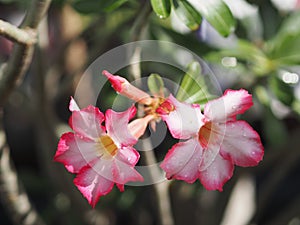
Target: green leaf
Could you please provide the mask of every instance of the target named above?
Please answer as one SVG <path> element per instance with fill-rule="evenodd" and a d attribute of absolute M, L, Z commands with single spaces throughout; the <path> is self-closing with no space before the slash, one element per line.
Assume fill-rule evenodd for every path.
<path fill-rule="evenodd" d="M 148 86 L 148 87 L 150 91 L 153 96 L 163 96 L 164 90 L 164 84 L 163 80 L 159 74 L 152 73 L 148 78 L 147 82 Z"/>
<path fill-rule="evenodd" d="M 267 107 L 270 107 L 270 97 L 268 92 L 266 88 L 267 87 L 265 87 L 261 85 L 256 85 L 255 88 L 255 93 L 257 98 L 260 102 L 262 104 Z"/>
<path fill-rule="evenodd" d="M 95 13 L 106 12 L 110 12 L 116 9 L 129 0 L 73 0 L 72 5 L 74 9 L 80 13 L 85 14 Z"/>
<path fill-rule="evenodd" d="M 171 10 L 171 4 L 170 0 L 151 0 L 151 3 L 153 10 L 156 14 L 158 16 L 162 19 L 169 17 Z"/>
<path fill-rule="evenodd" d="M 182 80 L 178 91 L 176 97 L 179 101 L 183 101 L 189 103 L 195 103 L 202 104 L 213 98 L 213 97 L 209 92 L 207 87 L 205 84 L 204 76 L 201 72 L 201 67 L 199 63 L 197 62 L 193 62 L 188 65 L 187 71 Z"/>
<path fill-rule="evenodd" d="M 285 83 L 280 79 L 276 76 L 273 76 L 269 78 L 269 86 L 275 96 L 283 103 L 288 106 L 290 106 L 294 100 L 294 96 L 292 87 Z"/>
<path fill-rule="evenodd" d="M 299 100 L 295 100 L 292 104 L 292 108 L 294 112 L 296 112 L 300 117 L 300 101 Z"/>
<path fill-rule="evenodd" d="M 235 57 L 239 60 L 245 60 L 252 71 L 257 75 L 265 75 L 276 69 L 276 66 L 273 61 L 268 58 L 263 51 L 254 44 L 245 40 L 239 40 L 234 48 L 227 49 L 215 52 L 210 53 L 204 58 L 210 61 L 217 61 L 221 62 L 222 57 Z"/>
<path fill-rule="evenodd" d="M 31 0 L 21 0 L 23 1 L 19 0 L 0 0 L 0 3 L 7 4 L 15 4 L 16 2 L 17 7 L 23 9 L 25 8 L 26 9 L 31 6 Z"/>
<path fill-rule="evenodd" d="M 222 36 L 227 36 L 234 31 L 236 22 L 231 12 L 225 3 L 221 0 L 186 0 L 212 25 Z"/>
<path fill-rule="evenodd" d="M 188 2 L 181 0 L 173 0 L 173 6 L 176 14 L 184 24 L 192 30 L 197 30 L 202 20 L 201 16 Z"/>
<path fill-rule="evenodd" d="M 109 12 L 113 11 L 121 6 L 129 0 L 116 0 L 118 1 L 113 1 L 111 4 L 106 6 L 104 10 L 107 12 Z"/>
<path fill-rule="evenodd" d="M 13 3 L 18 1 L 16 0 L 0 0 L 0 3 L 7 4 Z"/>
<path fill-rule="evenodd" d="M 280 64 L 287 65 L 292 65 L 300 63 L 300 28 L 299 30 L 300 24 L 300 11 L 296 11 L 284 21 L 279 31 L 275 37 L 266 43 L 265 47 L 267 54 L 268 52 L 269 57 L 275 60 Z"/>
<path fill-rule="evenodd" d="M 266 141 L 270 147 L 278 147 L 283 145 L 288 139 L 287 130 L 282 120 L 280 120 L 274 116 L 274 115 L 271 110 L 271 109 L 266 107 L 265 110 L 263 121 L 263 133 L 265 137 Z"/>

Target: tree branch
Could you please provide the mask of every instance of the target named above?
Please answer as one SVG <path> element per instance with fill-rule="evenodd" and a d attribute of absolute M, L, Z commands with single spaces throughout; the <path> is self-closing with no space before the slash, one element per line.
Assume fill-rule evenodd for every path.
<path fill-rule="evenodd" d="M 20 44 L 16 43 L 14 46 L 11 57 L 8 61 L 0 70 L 0 107 L 3 107 L 4 104 L 9 95 L 18 84 L 27 70 L 30 64 L 32 59 L 34 45 L 30 45 Z M 22 23 L 21 28 L 25 28 L 35 33 L 37 26 L 47 10 L 50 4 L 51 0 L 37 0 L 32 2 L 32 6 L 29 10 L 25 17 L 24 21 Z"/>
<path fill-rule="evenodd" d="M 16 171 L 12 162 L 10 158 L 9 149 L 5 142 L 5 135 L 3 131 L 0 134 L 0 139 L 1 144 L 0 151 L 0 198 L 9 214 L 14 224 L 19 225 L 43 225 L 45 224 L 38 214 L 35 209 L 32 205 L 26 193 L 22 184 L 19 180 Z"/>
<path fill-rule="evenodd" d="M 35 43 L 36 43 L 36 34 L 34 30 L 28 29 L 21 29 L 7 22 L 0 19 L 0 35 L 1 35 L 14 42 L 25 45 L 31 45 Z"/>
<path fill-rule="evenodd" d="M 164 182 L 158 183 L 153 184 L 156 196 L 158 207 L 159 219 L 161 225 L 174 225 L 174 221 L 173 217 L 170 197 L 169 190 L 170 181 L 165 180 Z M 148 2 L 142 9 L 133 26 L 131 33 L 131 41 L 138 41 L 145 26 L 149 15 L 151 11 L 150 3 Z M 141 69 L 139 63 L 132 63 L 129 69 L 131 74 L 135 80 L 141 79 Z M 144 155 L 145 161 L 147 166 L 155 165 L 157 162 L 156 157 L 153 150 L 151 151 L 145 151 L 143 157 Z M 161 172 L 158 167 L 152 167 L 149 171 L 149 175 L 154 182 L 156 178 L 161 176 Z M 131 60 L 132 61 L 140 62 L 139 61 L 141 54 L 141 49 L 137 47 L 134 50 Z M 149 139 L 145 139 L 143 142 L 142 148 L 147 149 L 153 149 L 153 145 Z M 139 106 L 138 112 L 138 116 L 142 116 L 142 110 Z M 136 85 L 141 85 L 138 81 Z"/>
<path fill-rule="evenodd" d="M 32 59 L 34 46 L 36 29 L 40 21 L 48 9 L 51 0 L 38 0 L 32 1 L 32 5 L 19 29 L 1 20 L 0 26 L 5 27 L 5 29 L 1 29 L 1 33 L 5 36 L 16 42 L 13 49 L 11 56 L 7 63 L 0 68 L 0 148 L 0 198 L 9 213 L 14 224 L 35 225 L 43 225 L 44 223 L 32 205 L 19 179 L 9 154 L 9 148 L 6 143 L 6 137 L 2 125 L 3 117 L 2 108 L 10 94 L 14 89 L 17 84 L 21 81 L 30 64 Z M 28 36 L 32 35 L 32 41 L 31 43 Z"/>

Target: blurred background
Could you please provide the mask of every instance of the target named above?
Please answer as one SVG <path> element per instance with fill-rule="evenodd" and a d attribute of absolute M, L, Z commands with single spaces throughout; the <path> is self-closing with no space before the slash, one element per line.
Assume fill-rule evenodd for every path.
<path fill-rule="evenodd" d="M 7 141 L 7 145 L 1 147 L 0 192 L 1 196 L 0 213 L 0 225 L 23 224 L 37 224 L 78 225 L 83 224 L 116 225 L 164 225 L 158 208 L 157 194 L 152 186 L 135 187 L 131 186 L 125 187 L 125 192 L 121 193 L 115 188 L 110 194 L 101 198 L 95 209 L 91 208 L 72 182 L 74 175 L 68 173 L 62 165 L 53 161 L 60 135 L 68 130 L 68 104 L 70 96 L 74 95 L 78 83 L 83 73 L 94 60 L 104 53 L 120 45 L 139 40 L 156 40 L 173 42 L 190 50 L 203 59 L 217 79 L 222 90 L 243 88 L 249 90 L 254 99 L 254 106 L 241 117 L 252 125 L 261 136 L 265 149 L 264 159 L 256 168 L 235 168 L 234 176 L 224 187 L 223 192 L 206 191 L 198 181 L 193 184 L 176 181 L 170 183 L 169 194 L 174 224 L 207 225 L 300 225 L 300 39 L 300 0 L 224 0 L 220 6 L 215 7 L 213 1 L 198 1 L 208 9 L 199 8 L 194 0 L 153 1 L 139 0 L 53 0 L 37 27 L 38 38 L 29 67 L 24 76 L 18 78 L 17 85 L 5 100 L 1 109 L 1 126 L 6 136 L 0 135 L 1 143 Z M 26 0 L 0 0 L 0 19 L 19 27 L 35 1 Z M 142 77 L 155 72 L 175 82 L 180 82 L 185 72 L 172 67 L 153 63 L 140 64 Z M 0 35 L 0 68 L 12 59 L 14 42 Z M 103 110 L 110 108 L 116 95 L 107 82 L 96 105 Z M 164 142 L 153 150 L 160 161 L 174 141 L 167 135 Z M 133 80 L 130 69 L 125 68 L 117 73 Z M 172 57 L 179 62 L 186 62 L 183 54 L 177 54 L 175 50 Z M 169 3 L 170 7 L 157 4 L 160 2 Z M 88 83 L 86 89 L 87 95 L 90 87 Z"/>

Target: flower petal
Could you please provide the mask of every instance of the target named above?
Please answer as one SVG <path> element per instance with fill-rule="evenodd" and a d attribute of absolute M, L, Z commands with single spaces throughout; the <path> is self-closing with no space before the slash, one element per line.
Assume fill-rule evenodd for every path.
<path fill-rule="evenodd" d="M 142 104 L 149 105 L 153 103 L 153 98 L 147 93 L 129 83 L 125 78 L 115 75 L 113 75 L 107 71 L 105 69 L 102 73 L 103 75 L 107 77 L 113 88 L 119 93 L 124 96 L 128 97 L 128 98 L 133 100 Z"/>
<path fill-rule="evenodd" d="M 166 173 L 166 178 L 170 179 L 174 178 L 179 180 L 183 180 L 189 183 L 193 183 L 197 179 L 199 175 L 198 167 L 201 160 L 202 154 L 202 148 L 196 139 L 191 139 L 185 142 L 180 142 L 174 145 L 168 152 L 164 160 L 160 166 Z"/>
<path fill-rule="evenodd" d="M 223 189 L 223 185 L 231 178 L 233 174 L 234 166 L 231 160 L 227 160 L 223 158 L 219 153 L 215 158 L 214 160 L 206 170 L 201 171 L 199 176 L 200 180 L 204 187 L 208 190 L 217 190 L 222 191 Z"/>
<path fill-rule="evenodd" d="M 215 123 L 211 123 L 209 122 L 202 126 L 200 131 L 199 134 L 199 141 L 203 147 L 204 149 L 203 153 L 202 160 L 199 166 L 199 171 L 201 171 L 205 170 L 212 164 L 215 159 L 215 157 L 219 154 L 224 137 L 225 133 L 225 124 L 219 123 L 221 124 Z M 205 129 L 204 132 L 202 132 L 204 128 Z M 203 135 L 204 137 L 201 136 Z"/>
<path fill-rule="evenodd" d="M 155 118 L 154 115 L 148 115 L 142 118 L 139 118 L 134 120 L 128 124 L 128 128 L 131 134 L 137 139 L 138 139 L 144 134 L 146 129 L 148 126 L 149 122 Z"/>
<path fill-rule="evenodd" d="M 124 147 L 118 150 L 118 152 L 116 156 L 114 157 L 118 160 L 124 161 L 122 162 L 129 164 L 127 165 L 135 166 L 138 161 L 140 157 L 139 153 L 132 147 L 131 147 L 127 146 L 129 147 Z"/>
<path fill-rule="evenodd" d="M 104 120 L 104 116 L 102 112 L 96 107 L 95 107 L 91 105 L 79 111 L 73 111 L 73 112 L 69 120 L 70 127 L 78 134 L 83 136 L 84 137 L 92 139 L 98 139 L 98 137 L 104 134 L 105 130 L 105 129 L 101 124 Z"/>
<path fill-rule="evenodd" d="M 244 121 L 235 121 L 226 123 L 226 131 L 224 139 L 222 144 L 220 153 L 224 158 L 228 159 L 232 159 L 235 164 L 239 166 L 254 166 L 258 164 L 262 160 L 264 153 L 263 147 L 259 136 L 255 130 L 247 123 Z"/>
<path fill-rule="evenodd" d="M 207 117 L 210 121 L 219 122 L 225 121 L 231 118 L 236 116 L 237 114 L 241 114 L 243 113 L 250 108 L 253 104 L 252 100 L 252 96 L 245 90 L 242 89 L 238 90 L 233 90 L 227 89 L 229 90 L 226 90 L 223 96 L 214 100 L 210 101 L 205 105 L 204 112 L 205 117 Z"/>
<path fill-rule="evenodd" d="M 92 168 L 88 166 L 83 168 L 74 180 L 74 183 L 83 195 L 88 201 L 91 206 L 94 208 L 100 197 L 107 194 L 112 190 L 114 183 L 111 181 L 101 176 Z"/>
<path fill-rule="evenodd" d="M 97 158 L 96 147 L 94 142 L 88 139 L 84 139 L 73 133 L 69 132 L 62 135 L 58 144 L 57 152 L 54 157 L 55 161 L 63 163 L 68 171 L 72 173 L 78 173 L 83 167 L 87 165 L 95 159 Z"/>
<path fill-rule="evenodd" d="M 130 181 L 143 181 L 143 177 L 134 169 L 134 167 L 127 164 L 122 161 L 115 158 L 115 159 L 113 162 L 113 169 L 112 171 L 115 183 L 120 184 L 118 187 L 120 188 L 120 185 L 123 185 Z M 123 190 L 121 189 L 120 189 L 121 191 Z"/>
<path fill-rule="evenodd" d="M 197 135 L 198 132 L 200 128 L 203 123 L 202 122 L 203 115 L 201 113 L 200 106 L 197 104 L 191 104 L 183 103 L 179 102 L 176 98 L 171 95 L 170 95 L 168 99 L 165 101 L 169 101 L 174 107 L 174 110 L 172 111 L 168 114 L 161 114 L 162 119 L 166 122 L 169 129 L 171 133 L 174 138 L 183 139 L 187 139 L 193 136 Z"/>
<path fill-rule="evenodd" d="M 129 109 L 123 112 L 116 112 L 112 110 L 107 110 L 105 116 L 106 118 L 105 123 L 108 135 L 110 136 L 119 147 L 124 146 L 131 146 L 137 143 L 137 139 L 132 136 L 129 131 L 128 127 L 128 123 L 130 119 L 134 116 L 136 112 L 136 109 L 133 104 Z"/>
<path fill-rule="evenodd" d="M 69 109 L 71 112 L 76 111 L 80 111 L 80 109 L 77 104 L 73 97 L 72 96 L 69 104 Z"/>
<path fill-rule="evenodd" d="M 106 179 L 119 184 L 124 184 L 130 181 L 142 181 L 143 177 L 134 169 L 134 165 L 135 165 L 139 158 L 139 154 L 133 148 L 129 147 L 124 147 L 118 150 L 115 156 L 107 155 L 103 155 L 92 167 L 95 172 L 100 176 L 104 177 Z"/>

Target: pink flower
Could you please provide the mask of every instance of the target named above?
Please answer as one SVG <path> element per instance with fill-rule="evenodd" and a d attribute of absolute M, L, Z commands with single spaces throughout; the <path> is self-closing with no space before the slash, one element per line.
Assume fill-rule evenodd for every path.
<path fill-rule="evenodd" d="M 105 70 L 102 73 L 103 75 L 107 77 L 113 88 L 119 93 L 124 96 L 128 97 L 128 98 L 133 100 L 142 104 L 149 105 L 153 104 L 153 99 L 150 95 L 138 88 L 130 84 L 125 78 L 115 75 L 112 74 Z"/>
<path fill-rule="evenodd" d="M 139 136 L 143 131 L 146 122 L 141 121 L 140 123 L 131 125 L 132 129 L 138 133 L 132 133 L 129 129 L 128 122 L 136 114 L 136 108 L 133 106 L 123 112 L 116 112 L 108 109 L 105 115 L 97 108 L 91 105 L 81 110 L 80 110 L 75 101 L 71 99 L 69 108 L 72 113 L 69 123 L 74 132 L 64 133 L 60 139 L 54 160 L 63 163 L 69 172 L 77 174 L 74 183 L 91 205 L 94 207 L 101 196 L 108 194 L 112 189 L 115 183 L 120 191 L 124 191 L 124 184 L 130 181 L 143 181 L 142 177 L 134 168 L 139 159 L 139 154 L 132 146 L 136 143 Z M 105 126 L 101 125 L 105 121 Z"/>
<path fill-rule="evenodd" d="M 256 165 L 262 160 L 264 152 L 260 138 L 256 131 L 245 121 L 237 120 L 236 116 L 243 113 L 253 105 L 252 101 L 252 97 L 246 90 L 227 90 L 222 97 L 211 101 L 206 104 L 202 115 L 199 104 L 192 104 L 182 103 L 176 100 L 173 96 L 169 96 L 165 103 L 157 110 L 167 125 L 173 137 L 180 139 L 185 139 L 187 140 L 176 144 L 170 149 L 160 167 L 166 172 L 167 179 L 173 178 L 191 183 L 199 179 L 206 189 L 222 191 L 224 184 L 233 176 L 234 165 L 246 167 Z"/>

